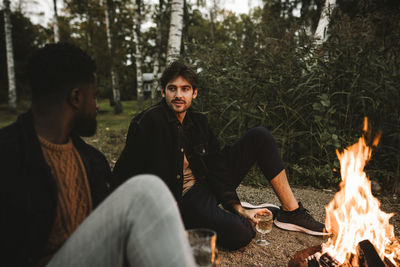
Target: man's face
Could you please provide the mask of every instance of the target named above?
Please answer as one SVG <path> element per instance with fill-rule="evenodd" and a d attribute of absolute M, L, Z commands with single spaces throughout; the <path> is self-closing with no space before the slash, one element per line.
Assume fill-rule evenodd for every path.
<path fill-rule="evenodd" d="M 74 132 L 81 136 L 87 137 L 96 134 L 97 123 L 96 119 L 98 107 L 97 100 L 98 91 L 97 82 L 85 85 L 82 85 L 81 90 L 82 104 L 81 109 L 76 118 Z"/>
<path fill-rule="evenodd" d="M 171 109 L 179 116 L 183 114 L 184 115 L 191 105 L 193 99 L 197 98 L 197 89 L 193 89 L 192 85 L 185 79 L 181 75 L 176 78 L 168 82 L 164 90 L 162 90 L 162 96 L 165 97 L 166 102 Z"/>

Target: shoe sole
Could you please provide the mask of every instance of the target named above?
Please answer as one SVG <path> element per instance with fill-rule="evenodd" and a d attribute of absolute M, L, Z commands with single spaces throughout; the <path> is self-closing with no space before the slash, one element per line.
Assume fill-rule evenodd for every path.
<path fill-rule="evenodd" d="M 313 231 L 309 229 L 293 224 L 280 222 L 276 219 L 275 218 L 274 223 L 278 228 L 290 231 L 303 232 L 310 235 L 321 236 L 331 235 L 330 234 L 330 233 L 321 232 Z"/>
<path fill-rule="evenodd" d="M 241 204 L 243 208 L 251 209 L 262 208 L 273 208 L 280 209 L 280 207 L 276 205 L 268 203 L 258 204 L 260 205 L 254 205 L 247 202 L 241 201 Z"/>

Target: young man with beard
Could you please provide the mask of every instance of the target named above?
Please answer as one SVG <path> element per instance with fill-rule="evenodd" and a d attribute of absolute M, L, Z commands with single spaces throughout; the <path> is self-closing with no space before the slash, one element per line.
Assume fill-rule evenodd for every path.
<path fill-rule="evenodd" d="M 1 266 L 112 266 L 195 266 L 176 203 L 168 189 L 160 179 L 151 175 L 141 175 L 128 181 L 111 193 L 110 181 L 111 171 L 105 157 L 97 150 L 83 141 L 79 136 L 92 136 L 96 130 L 97 96 L 98 92 L 94 61 L 78 47 L 68 44 L 59 43 L 47 45 L 36 53 L 29 64 L 29 74 L 32 93 L 32 105 L 28 112 L 19 116 L 18 120 L 9 126 L 0 130 L 1 202 L 0 206 Z"/>
<path fill-rule="evenodd" d="M 191 107 L 192 102 L 198 95 L 197 78 L 195 72 L 182 63 L 174 62 L 164 72 L 161 78 L 162 101 L 133 118 L 129 128 L 125 147 L 114 169 L 114 174 L 120 183 L 133 175 L 140 173 L 151 173 L 161 177 L 171 190 L 179 205 L 186 228 L 204 227 L 216 230 L 219 244 L 228 249 L 237 249 L 248 244 L 255 235 L 250 222 L 257 223 L 256 214 L 276 211 L 275 225 L 286 230 L 303 232 L 314 235 L 324 235 L 324 225 L 314 220 L 305 208 L 295 198 L 288 183 L 284 167 L 274 140 L 268 130 L 261 126 L 250 130 L 230 149 L 220 150 L 218 143 L 209 126 L 205 116 Z M 270 182 L 282 204 L 282 208 L 256 209 L 249 210 L 242 207 L 236 192 L 237 188 L 250 168 L 257 162 L 264 175 Z M 229 213 L 217 206 L 220 202 Z"/>

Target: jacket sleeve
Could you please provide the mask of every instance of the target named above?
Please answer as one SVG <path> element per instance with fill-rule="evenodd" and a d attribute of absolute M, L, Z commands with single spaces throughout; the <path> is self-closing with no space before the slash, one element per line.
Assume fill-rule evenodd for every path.
<path fill-rule="evenodd" d="M 137 174 L 142 173 L 145 168 L 145 157 L 144 159 L 146 145 L 144 140 L 147 140 L 144 135 L 143 131 L 141 127 L 138 123 L 133 120 L 129 127 L 125 146 L 118 160 L 117 161 L 113 170 L 113 182 L 112 187 L 115 188 L 120 185 L 133 176 Z"/>
<path fill-rule="evenodd" d="M 208 181 L 213 191 L 217 198 L 228 211 L 233 211 L 233 204 L 241 203 L 237 195 L 235 187 L 230 180 L 229 173 L 228 165 L 226 161 L 226 158 L 220 149 L 219 143 L 217 139 L 214 135 L 211 130 L 209 130 L 208 151 L 206 158 L 207 165 L 209 173 L 208 176 Z"/>

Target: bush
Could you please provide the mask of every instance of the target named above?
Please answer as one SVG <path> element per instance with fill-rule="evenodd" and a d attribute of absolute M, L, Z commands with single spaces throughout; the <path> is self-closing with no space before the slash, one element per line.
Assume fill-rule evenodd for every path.
<path fill-rule="evenodd" d="M 252 44 L 237 38 L 240 34 L 231 34 L 223 41 L 212 46 L 196 43 L 189 47 L 187 57 L 195 62 L 197 68 L 201 69 L 200 75 L 201 85 L 196 108 L 208 113 L 210 122 L 223 144 L 231 144 L 250 128 L 261 125 L 267 127 L 277 140 L 282 157 L 285 163 L 292 183 L 319 187 L 336 186 L 340 180 L 338 173 L 339 163 L 334 150 L 353 144 L 361 135 L 362 125 L 364 116 L 369 117 L 373 132 L 382 131 L 383 135 L 380 146 L 376 150 L 366 170 L 388 188 L 398 183 L 400 164 L 400 117 L 399 106 L 400 100 L 398 83 L 400 79 L 399 64 L 400 40 L 399 27 L 392 27 L 393 32 L 382 41 L 375 25 L 377 20 L 394 20 L 374 13 L 364 17 L 349 18 L 346 14 L 338 12 L 332 25 L 331 36 L 323 46 L 315 47 L 312 40 L 302 33 L 295 35 L 290 28 L 282 38 L 271 38 L 263 33 L 261 24 L 249 25 L 255 37 Z M 237 31 L 245 31 L 244 27 Z"/>

